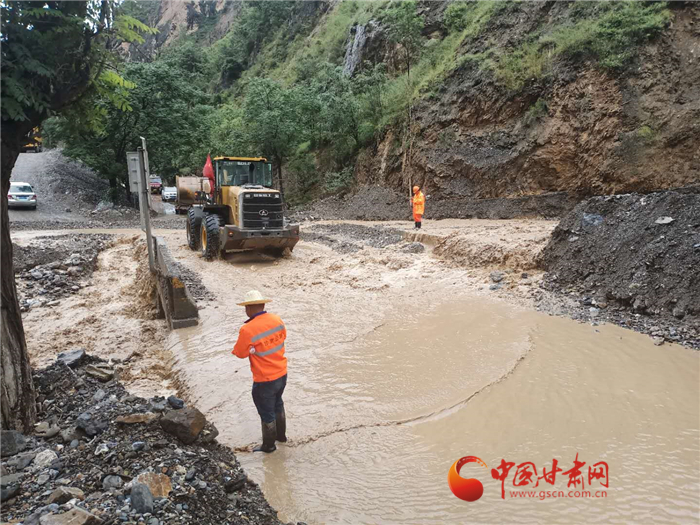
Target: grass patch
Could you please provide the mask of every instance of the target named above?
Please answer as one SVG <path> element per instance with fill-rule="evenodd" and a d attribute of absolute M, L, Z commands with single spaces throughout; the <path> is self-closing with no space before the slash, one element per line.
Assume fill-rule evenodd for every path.
<path fill-rule="evenodd" d="M 508 88 L 518 91 L 529 82 L 547 75 L 555 59 L 563 58 L 594 59 L 602 68 L 613 69 L 623 68 L 635 54 L 636 48 L 655 36 L 665 28 L 672 16 L 666 3 L 647 3 L 632 1 L 611 2 L 581 2 L 581 6 L 575 5 L 570 23 L 554 28 L 546 34 L 537 35 L 514 51 L 502 55 L 495 65 L 495 76 Z"/>

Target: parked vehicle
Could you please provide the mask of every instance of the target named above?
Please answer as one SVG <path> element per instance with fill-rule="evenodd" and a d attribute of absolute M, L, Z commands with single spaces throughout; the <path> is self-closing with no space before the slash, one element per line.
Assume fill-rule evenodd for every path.
<path fill-rule="evenodd" d="M 43 149 L 43 144 L 39 128 L 37 127 L 32 130 L 28 138 L 26 143 L 22 145 L 21 152 L 24 153 L 30 151 L 37 153 L 41 152 Z"/>
<path fill-rule="evenodd" d="M 11 182 L 8 194 L 8 208 L 25 208 L 36 209 L 37 205 L 37 196 L 30 184 L 23 182 Z"/>
<path fill-rule="evenodd" d="M 161 198 L 163 202 L 174 202 L 177 197 L 177 187 L 164 187 L 161 192 Z"/>
<path fill-rule="evenodd" d="M 162 188 L 162 182 L 161 178 L 157 177 L 151 177 L 150 180 L 150 190 L 152 194 L 159 193 L 161 192 Z"/>

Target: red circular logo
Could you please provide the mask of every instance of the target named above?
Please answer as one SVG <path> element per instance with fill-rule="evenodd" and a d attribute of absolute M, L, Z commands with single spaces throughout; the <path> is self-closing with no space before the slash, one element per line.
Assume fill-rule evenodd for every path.
<path fill-rule="evenodd" d="M 461 458 L 452 465 L 448 473 L 448 485 L 455 496 L 463 500 L 471 502 L 478 500 L 482 495 L 484 490 L 481 482 L 474 478 L 464 478 L 459 475 L 460 470 L 465 464 L 473 462 L 482 466 L 488 468 L 486 464 L 480 458 L 473 456 L 467 456 Z"/>

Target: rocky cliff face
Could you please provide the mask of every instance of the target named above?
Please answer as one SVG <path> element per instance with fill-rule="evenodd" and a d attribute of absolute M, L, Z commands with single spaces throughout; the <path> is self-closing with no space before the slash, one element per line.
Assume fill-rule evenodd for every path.
<path fill-rule="evenodd" d="M 363 152 L 358 159 L 356 173 L 359 183 L 381 185 L 405 191 L 410 184 L 422 184 L 428 192 L 443 198 L 481 198 L 508 197 L 564 191 L 580 194 L 604 194 L 677 187 L 700 182 L 700 5 L 672 3 L 672 21 L 663 35 L 641 49 L 632 67 L 622 74 L 606 71 L 589 62 L 561 62 L 547 77 L 514 94 L 496 82 L 492 73 L 473 61 L 467 61 L 448 77 L 435 96 L 418 104 L 415 113 L 414 140 L 407 169 L 402 171 L 404 152 L 395 130 L 389 131 L 374 149 Z M 476 54 L 497 42 L 500 47 L 517 46 L 536 31 L 544 19 L 550 25 L 567 16 L 568 2 L 524 2 L 511 14 L 494 18 L 483 37 L 462 52 Z"/>

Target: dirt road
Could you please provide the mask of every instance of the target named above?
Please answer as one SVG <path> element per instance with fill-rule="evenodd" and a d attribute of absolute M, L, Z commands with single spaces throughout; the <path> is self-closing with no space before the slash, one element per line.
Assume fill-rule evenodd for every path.
<path fill-rule="evenodd" d="M 335 222 L 307 224 L 305 238 L 290 257 L 280 259 L 249 253 L 209 262 L 187 248 L 183 231 L 160 230 L 175 257 L 199 282 L 200 326 L 166 333 L 141 313 L 132 232 L 114 231 L 122 239 L 102 254 L 91 283 L 58 312 L 44 307 L 24 316 L 30 350 L 40 357 L 69 342 L 84 341 L 93 352 L 122 358 L 135 347 L 141 355 L 125 377 L 137 389 L 167 390 L 174 387 L 219 427 L 219 440 L 239 451 L 238 458 L 284 519 L 311 523 L 444 522 L 540 522 L 692 522 L 698 511 L 700 381 L 698 353 L 676 345 L 655 346 L 649 337 L 612 326 L 585 324 L 534 312 L 541 275 L 529 269 L 555 223 L 544 221 L 473 221 L 436 224 L 422 232 L 403 232 L 404 225 Z M 252 287 L 273 298 L 269 309 L 284 318 L 288 331 L 289 380 L 286 395 L 290 442 L 270 456 L 248 453 L 260 435 L 259 420 L 250 397 L 251 375 L 247 364 L 230 354 L 245 315 L 235 303 Z M 515 466 L 502 485 L 490 475 L 503 459 L 516 465 L 531 461 L 539 477 L 555 458 L 562 469 L 553 486 L 541 479 L 536 490 L 562 491 L 566 496 L 544 503 L 513 496 Z M 465 455 L 478 455 L 489 467 L 466 466 L 461 475 L 481 480 L 485 493 L 478 503 L 466 503 L 452 496 L 445 480 L 451 464 Z M 588 467 L 603 461 L 610 466 L 606 496 L 569 495 L 567 474 L 579 453 L 585 489 L 595 494 L 603 489 L 599 479 L 587 477 Z M 440 229 L 462 228 L 461 240 L 438 254 Z M 422 235 L 428 249 L 423 251 L 410 241 Z M 14 238 L 29 241 L 36 234 L 21 231 Z M 664 481 L 663 487 L 647 483 L 650 477 Z"/>
<path fill-rule="evenodd" d="M 72 206 L 73 200 L 65 196 L 57 198 L 51 184 L 51 180 L 47 173 L 47 158 L 52 155 L 52 152 L 24 153 L 20 154 L 12 172 L 11 181 L 26 182 L 32 185 L 37 196 L 37 210 L 23 209 L 9 209 L 9 217 L 11 222 L 31 222 L 46 221 L 71 222 L 79 220 L 80 216 L 65 211 Z"/>

